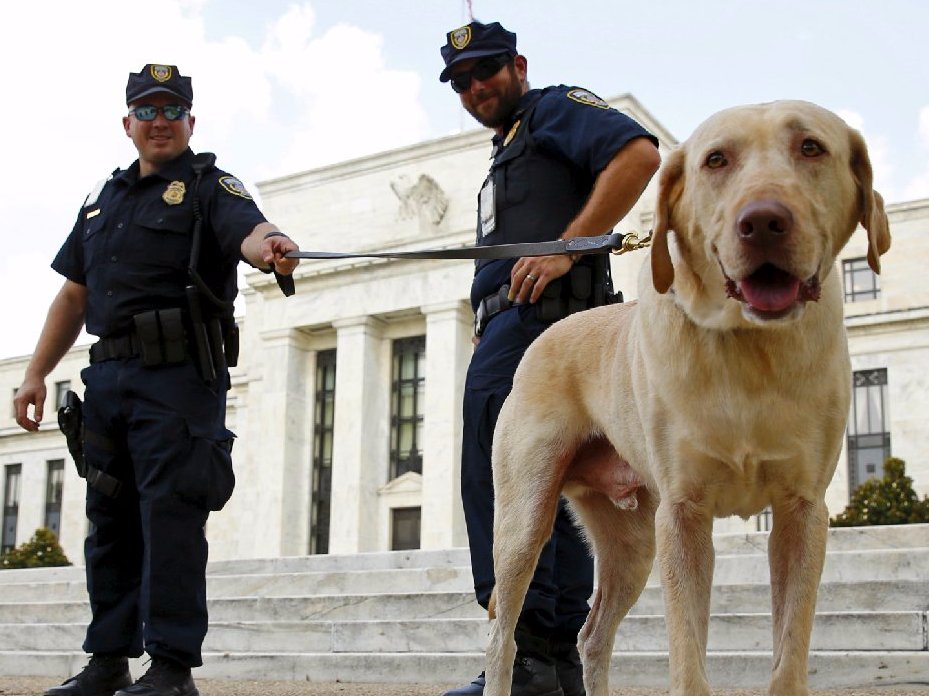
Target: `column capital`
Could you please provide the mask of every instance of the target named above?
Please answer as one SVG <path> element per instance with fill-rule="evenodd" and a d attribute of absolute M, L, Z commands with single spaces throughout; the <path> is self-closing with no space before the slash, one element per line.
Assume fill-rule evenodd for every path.
<path fill-rule="evenodd" d="M 385 321 L 373 315 L 358 315 L 360 316 L 341 318 L 332 321 L 332 326 L 338 330 L 351 329 L 370 329 L 372 333 L 380 333 L 386 325 Z"/>
<path fill-rule="evenodd" d="M 439 315 L 458 315 L 456 318 L 462 321 L 470 323 L 473 318 L 473 313 L 469 301 L 462 299 L 446 301 L 421 306 L 420 311 L 428 318 Z"/>

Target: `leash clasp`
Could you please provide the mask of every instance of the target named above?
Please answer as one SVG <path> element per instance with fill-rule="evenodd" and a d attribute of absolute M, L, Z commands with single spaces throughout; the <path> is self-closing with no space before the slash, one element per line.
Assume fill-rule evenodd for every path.
<path fill-rule="evenodd" d="M 610 252 L 614 255 L 620 255 L 632 251 L 649 247 L 650 246 L 652 237 L 650 232 L 645 238 L 640 238 L 636 232 L 631 232 L 624 235 L 620 245 Z"/>

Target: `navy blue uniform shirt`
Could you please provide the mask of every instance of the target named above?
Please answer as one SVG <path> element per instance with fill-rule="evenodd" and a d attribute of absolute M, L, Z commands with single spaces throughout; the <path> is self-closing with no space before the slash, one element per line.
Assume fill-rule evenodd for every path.
<path fill-rule="evenodd" d="M 510 129 L 530 107 L 535 106 L 528 124 L 538 148 L 554 157 L 569 162 L 580 171 L 586 173 L 592 183 L 621 148 L 637 137 L 646 137 L 658 147 L 658 139 L 630 117 L 611 107 L 603 100 L 583 88 L 559 85 L 541 89 L 532 89 L 522 96 L 516 109 L 502 130 L 502 134 L 493 137 L 494 155 L 503 147 Z M 473 280 L 471 297 L 474 310 L 481 299 L 509 281 L 511 269 L 516 260 L 506 259 L 491 262 L 483 267 Z"/>
<path fill-rule="evenodd" d="M 88 333 L 101 337 L 117 335 L 132 328 L 132 315 L 151 310 L 186 306 L 184 289 L 188 282 L 187 271 L 191 247 L 194 187 L 193 152 L 189 149 L 150 176 L 139 179 L 138 160 L 126 170 L 116 170 L 97 196 L 87 199 L 71 232 L 52 263 L 52 268 L 68 279 L 88 288 L 86 326 Z M 198 272 L 217 296 L 230 302 L 237 294 L 236 265 L 242 259 L 240 245 L 257 224 L 267 221 L 239 180 L 215 167 L 204 173 L 198 192 L 203 219 Z"/>

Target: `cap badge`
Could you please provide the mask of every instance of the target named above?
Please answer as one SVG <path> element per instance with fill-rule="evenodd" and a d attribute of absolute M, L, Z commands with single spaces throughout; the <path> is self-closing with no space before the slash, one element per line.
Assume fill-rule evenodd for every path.
<path fill-rule="evenodd" d="M 172 75 L 172 71 L 170 66 L 160 65 L 151 65 L 150 72 L 153 78 L 158 82 L 165 82 L 171 79 Z"/>
<path fill-rule="evenodd" d="M 471 27 L 467 25 L 450 32 L 449 37 L 450 44 L 456 49 L 461 50 L 468 46 L 472 37 Z"/>
<path fill-rule="evenodd" d="M 167 205 L 177 205 L 183 202 L 184 196 L 186 192 L 186 187 L 183 181 L 172 181 L 168 186 L 162 196 L 162 198 Z"/>
<path fill-rule="evenodd" d="M 503 147 L 507 147 L 514 138 L 520 126 L 521 122 L 519 119 L 513 125 L 506 136 L 503 142 Z"/>

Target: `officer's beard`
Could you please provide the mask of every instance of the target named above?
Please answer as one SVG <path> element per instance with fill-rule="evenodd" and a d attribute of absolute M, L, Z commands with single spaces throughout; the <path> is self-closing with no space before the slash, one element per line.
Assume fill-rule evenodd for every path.
<path fill-rule="evenodd" d="M 485 93 L 479 93 L 483 99 L 474 104 L 464 104 L 466 110 L 483 126 L 494 129 L 498 129 L 508 125 L 509 120 L 516 109 L 525 90 L 517 75 L 514 65 L 511 63 L 505 67 L 508 78 L 506 86 L 499 90 L 489 90 Z M 496 97 L 496 104 L 491 112 L 478 112 L 478 107 L 484 104 L 486 99 L 492 99 Z"/>

